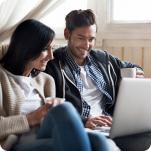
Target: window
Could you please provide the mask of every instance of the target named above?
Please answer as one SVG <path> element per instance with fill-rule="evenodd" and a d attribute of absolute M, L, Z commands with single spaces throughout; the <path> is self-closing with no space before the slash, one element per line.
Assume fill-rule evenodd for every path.
<path fill-rule="evenodd" d="M 112 0 L 111 3 L 111 18 L 112 22 L 118 22 L 123 23 L 121 22 L 130 23 L 138 23 L 151 22 L 151 1 L 149 0 Z"/>
<path fill-rule="evenodd" d="M 97 44 L 102 46 L 103 39 L 150 39 L 151 37 L 151 11 L 150 7 L 151 1 L 149 0 L 101 0 L 97 6 L 97 10 L 99 18 L 98 27 L 98 35 L 97 39 L 99 39 Z"/>
<path fill-rule="evenodd" d="M 56 37 L 59 38 L 63 38 L 63 32 L 65 25 L 65 17 L 71 10 L 78 9 L 86 9 L 87 7 L 87 0 L 75 0 L 77 1 L 69 0 L 65 0 L 65 1 L 51 11 L 48 15 L 41 19 L 41 21 L 45 23 L 47 25 L 54 29 L 56 33 Z"/>

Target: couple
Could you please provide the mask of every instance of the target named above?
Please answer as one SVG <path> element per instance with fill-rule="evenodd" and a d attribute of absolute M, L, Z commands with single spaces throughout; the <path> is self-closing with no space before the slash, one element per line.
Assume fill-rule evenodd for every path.
<path fill-rule="evenodd" d="M 14 151 L 89 151 L 96 150 L 96 143 L 97 145 L 97 150 L 103 150 L 107 151 L 108 147 L 105 138 L 101 135 L 93 133 L 88 134 L 84 131 L 84 127 L 76 110 L 70 102 L 64 102 L 64 98 L 56 98 L 55 83 L 52 77 L 46 73 L 40 72 L 45 70 L 48 61 L 53 59 L 53 52 L 55 32 L 50 28 L 36 20 L 30 19 L 19 24 L 13 33 L 6 53 L 0 61 L 0 150 Z"/>
<path fill-rule="evenodd" d="M 140 67 L 127 62 L 123 62 L 103 51 L 95 51 L 91 50 L 95 42 L 97 27 L 94 13 L 90 10 L 76 10 L 70 12 L 66 17 L 66 27 L 64 33 L 65 37 L 68 41 L 67 47 L 61 48 L 54 52 L 54 59 L 52 54 L 54 34 L 53 30 L 35 20 L 28 20 L 22 23 L 17 27 L 12 36 L 11 41 L 6 54 L 1 61 L 0 74 L 0 78 L 2 92 L 0 109 L 0 143 L 3 147 L 13 151 L 32 150 L 37 148 L 43 150 L 56 150 L 55 146 L 60 147 L 58 143 L 59 141 L 58 135 L 64 133 L 64 147 L 73 136 L 76 133 L 80 135 L 76 135 L 79 144 L 75 146 L 75 150 L 90 150 L 89 140 L 83 130 L 82 125 L 71 104 L 63 103 L 63 100 L 59 98 L 63 98 L 72 103 L 80 114 L 85 127 L 93 129 L 97 125 L 112 125 L 112 116 L 120 78 L 120 69 L 128 67 L 137 67 L 137 77 L 143 77 L 143 72 Z M 118 146 L 123 150 L 134 150 L 139 140 L 137 141 L 135 136 L 131 136 L 126 138 L 122 138 L 115 140 Z M 93 150 L 98 150 L 98 149 L 92 138 L 95 138 L 91 135 L 90 136 L 91 145 Z M 67 122 L 70 122 L 74 129 L 75 133 L 67 127 L 65 126 L 70 124 Z M 140 135 L 145 145 L 148 136 Z M 53 78 L 42 72 L 46 68 L 47 73 L 51 74 Z M 127 141 L 132 137 L 133 143 Z M 56 87 L 56 95 L 55 92 L 55 85 L 53 79 L 55 79 Z M 26 149 L 26 144 L 32 144 Z M 84 146 L 82 142 L 86 142 Z M 58 116 L 61 118 L 56 118 Z"/>

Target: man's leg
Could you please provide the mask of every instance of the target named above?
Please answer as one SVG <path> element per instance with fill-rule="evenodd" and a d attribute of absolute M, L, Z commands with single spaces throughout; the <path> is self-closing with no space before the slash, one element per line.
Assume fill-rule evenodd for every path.
<path fill-rule="evenodd" d="M 89 138 L 91 142 L 92 150 L 93 151 L 120 151 L 120 150 L 116 144 L 115 145 L 114 141 L 106 137 L 99 132 L 92 131 L 88 131 Z"/>
<path fill-rule="evenodd" d="M 91 143 L 92 151 L 109 151 L 109 149 L 106 137 L 97 132 L 89 131 L 87 132 Z"/>
<path fill-rule="evenodd" d="M 140 134 L 132 135 L 120 137 L 114 139 L 114 140 L 119 148 L 123 151 L 144 151 L 148 149 L 150 147 L 151 143 L 151 133 L 142 133 Z"/>

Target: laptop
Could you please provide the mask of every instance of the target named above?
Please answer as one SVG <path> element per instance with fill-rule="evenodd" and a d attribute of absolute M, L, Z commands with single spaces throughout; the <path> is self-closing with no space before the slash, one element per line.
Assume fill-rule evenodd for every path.
<path fill-rule="evenodd" d="M 96 131 L 100 131 L 107 136 L 111 137 L 112 138 L 123 136 L 140 133 L 147 132 L 151 131 L 151 79 L 143 78 L 123 78 L 121 81 L 118 93 L 117 99 L 113 116 L 113 120 L 112 127 L 105 127 L 107 128 L 98 127 L 97 126 Z"/>

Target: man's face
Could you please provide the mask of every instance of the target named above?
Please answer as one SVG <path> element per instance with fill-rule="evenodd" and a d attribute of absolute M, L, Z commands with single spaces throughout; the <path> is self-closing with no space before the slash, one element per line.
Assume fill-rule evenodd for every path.
<path fill-rule="evenodd" d="M 71 53 L 73 56 L 76 62 L 77 59 L 78 60 L 84 61 L 84 60 L 87 56 L 89 52 L 94 45 L 95 44 L 96 32 L 96 25 L 92 25 L 90 26 L 86 26 L 77 28 L 71 32 L 68 33 L 68 45 L 70 49 Z"/>

